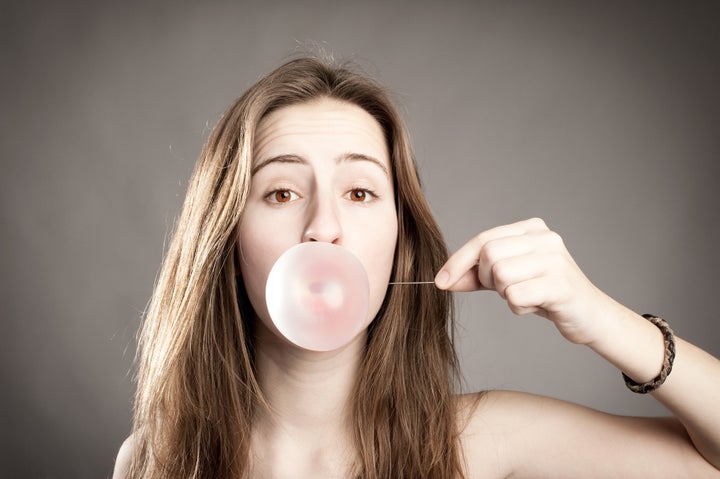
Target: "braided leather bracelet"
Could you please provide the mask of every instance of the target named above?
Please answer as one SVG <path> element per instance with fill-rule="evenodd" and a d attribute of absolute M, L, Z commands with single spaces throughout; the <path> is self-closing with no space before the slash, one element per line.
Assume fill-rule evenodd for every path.
<path fill-rule="evenodd" d="M 672 369 L 675 356 L 675 350 L 674 333 L 665 320 L 659 317 L 649 314 L 641 315 L 660 329 L 664 337 L 664 358 L 661 371 L 658 376 L 648 382 L 640 384 L 631 379 L 624 372 L 622 375 L 628 388 L 635 393 L 644 394 L 654 391 L 663 384 L 669 375 Z"/>

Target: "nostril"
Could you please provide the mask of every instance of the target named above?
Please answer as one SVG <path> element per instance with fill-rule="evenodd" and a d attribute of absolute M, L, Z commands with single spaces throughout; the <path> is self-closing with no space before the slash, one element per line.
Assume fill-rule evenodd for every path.
<path fill-rule="evenodd" d="M 328 221 L 324 222 L 316 221 L 308 225 L 302 235 L 302 242 L 325 242 L 335 244 L 339 244 L 342 238 L 341 227 L 337 221 L 330 222 Z"/>

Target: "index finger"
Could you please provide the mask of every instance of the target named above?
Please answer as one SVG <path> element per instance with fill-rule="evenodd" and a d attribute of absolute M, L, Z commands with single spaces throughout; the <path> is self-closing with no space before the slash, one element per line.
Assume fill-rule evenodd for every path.
<path fill-rule="evenodd" d="M 547 229 L 544 221 L 538 218 L 531 219 L 497 227 L 485 231 L 475 236 L 452 255 L 443 266 L 435 277 L 435 283 L 438 288 L 454 291 L 468 291 L 484 289 L 489 289 L 479 281 L 477 268 L 480 252 L 485 244 L 493 240 L 505 237 L 518 236 Z"/>

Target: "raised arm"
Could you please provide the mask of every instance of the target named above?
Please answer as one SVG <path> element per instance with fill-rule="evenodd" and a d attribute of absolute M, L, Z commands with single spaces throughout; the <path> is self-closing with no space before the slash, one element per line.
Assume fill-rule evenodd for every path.
<path fill-rule="evenodd" d="M 616 302 L 593 285 L 576 265 L 558 234 L 549 230 L 542 220 L 536 218 L 488 230 L 478 235 L 457 251 L 447 262 L 436 276 L 436 286 L 454 291 L 488 289 L 497 291 L 516 314 L 534 313 L 552 321 L 563 336 L 574 343 L 587 345 L 638 383 L 644 383 L 657 376 L 663 363 L 665 348 L 661 331 L 646 319 Z M 677 441 L 664 442 L 678 445 L 690 442 L 706 461 L 720 469 L 720 361 L 676 336 L 676 355 L 673 369 L 666 382 L 651 394 L 670 410 L 684 427 L 679 429 L 652 425 L 650 429 L 657 427 L 669 434 L 677 436 Z M 573 414 L 585 421 L 608 421 L 609 415 Z M 619 426 L 608 429 L 621 433 L 625 427 Z M 646 420 L 639 420 L 641 424 L 651 424 Z"/>

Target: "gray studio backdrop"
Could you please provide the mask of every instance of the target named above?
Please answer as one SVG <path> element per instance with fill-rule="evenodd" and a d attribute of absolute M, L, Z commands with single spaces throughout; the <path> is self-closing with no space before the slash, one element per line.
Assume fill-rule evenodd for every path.
<path fill-rule="evenodd" d="M 720 221 L 717 196 L 720 146 L 720 17 L 714 4 L 677 7 L 655 2 L 597 3 L 521 2 L 305 2 L 262 1 L 178 7 L 176 2 L 116 3 L 4 2 L 0 10 L 2 172 L 0 176 L 2 247 L 0 382 L 0 477 L 85 478 L 109 476 L 117 448 L 131 428 L 132 363 L 135 352 L 135 334 L 163 254 L 164 242 L 177 214 L 195 158 L 222 111 L 253 82 L 292 53 L 298 43 L 322 42 L 340 57 L 353 58 L 392 89 L 408 119 L 427 195 L 452 250 L 483 229 L 539 215 L 563 237 L 580 266 L 599 287 L 634 310 L 665 315 L 678 334 L 719 355 Z M 619 373 L 583 347 L 567 344 L 543 318 L 514 316 L 494 293 L 459 294 L 459 349 L 468 389 L 512 388 L 550 395 L 620 414 L 665 414 L 652 398 L 627 392 Z"/>

